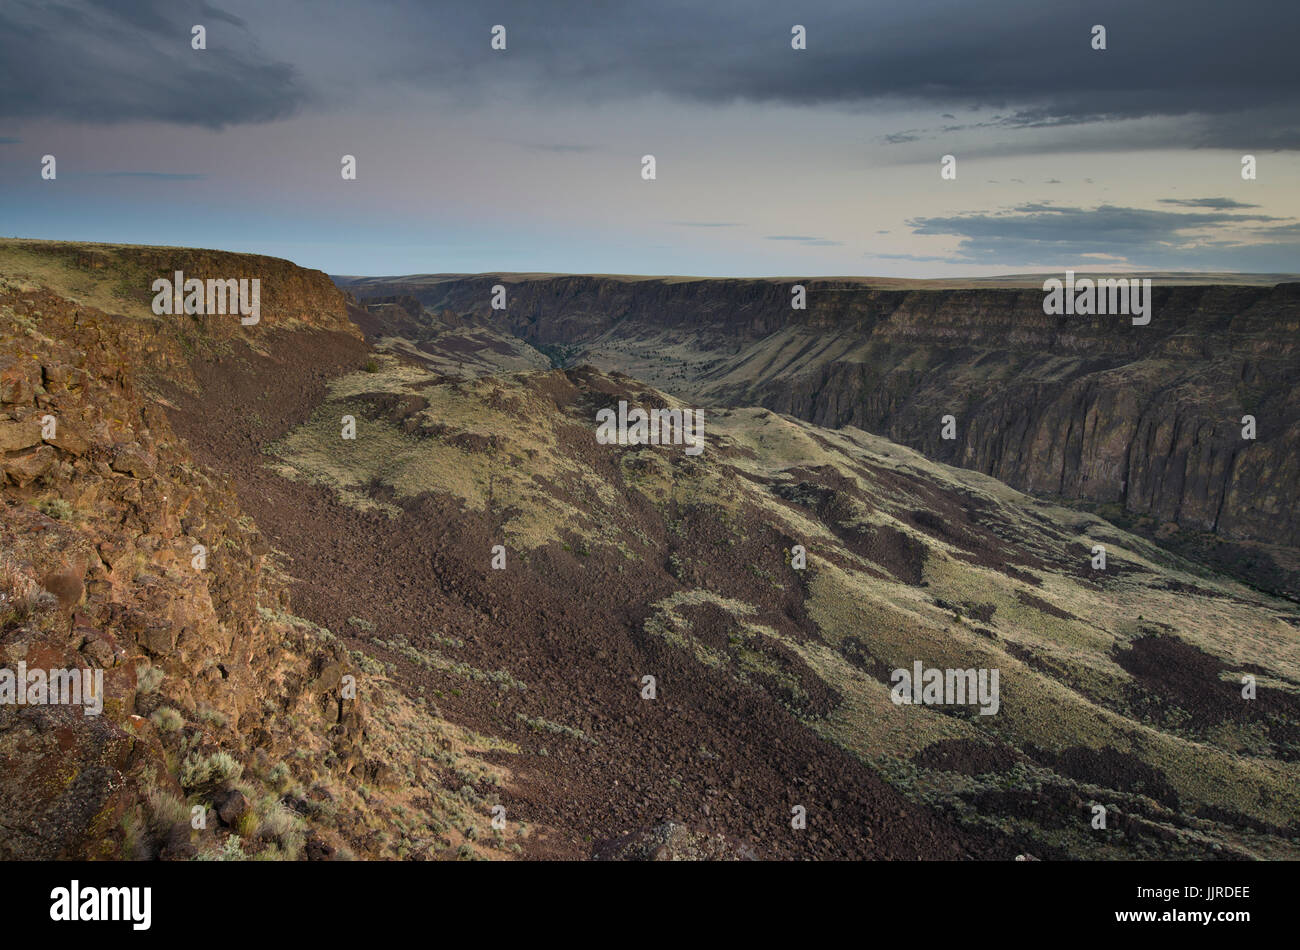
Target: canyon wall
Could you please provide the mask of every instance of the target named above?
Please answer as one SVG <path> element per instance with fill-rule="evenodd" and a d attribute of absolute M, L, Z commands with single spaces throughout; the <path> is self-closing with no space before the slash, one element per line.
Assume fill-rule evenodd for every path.
<path fill-rule="evenodd" d="M 1300 282 L 1267 286 L 1156 286 L 1149 325 L 1135 327 L 1128 316 L 1048 316 L 1039 289 L 879 289 L 855 280 L 807 280 L 807 310 L 790 309 L 792 280 L 723 280 L 570 276 L 436 276 L 355 280 L 346 288 L 358 296 L 405 293 L 435 312 L 447 310 L 498 323 L 553 355 L 622 370 L 704 404 L 755 404 L 829 426 L 856 426 L 919 449 L 935 459 L 985 472 L 1023 490 L 1099 505 L 1152 519 L 1155 530 L 1203 532 L 1227 540 L 1293 547 L 1300 544 L 1300 387 Z M 505 313 L 490 309 L 492 285 L 508 288 Z M 950 414 L 956 421 L 955 439 L 944 439 L 941 419 Z M 1242 438 L 1245 415 L 1256 420 L 1256 439 Z"/>

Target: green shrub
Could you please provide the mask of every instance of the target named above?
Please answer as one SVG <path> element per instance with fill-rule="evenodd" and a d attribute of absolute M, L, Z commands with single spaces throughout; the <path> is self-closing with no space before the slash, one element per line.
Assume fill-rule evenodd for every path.
<path fill-rule="evenodd" d="M 266 777 L 268 784 L 280 791 L 285 791 L 291 779 L 291 775 L 289 767 L 286 762 L 278 762 L 267 772 Z"/>
<path fill-rule="evenodd" d="M 255 811 L 249 810 L 235 820 L 234 829 L 240 837 L 246 839 L 253 836 L 254 833 L 258 831 L 260 824 L 259 818 Z"/>
<path fill-rule="evenodd" d="M 150 720 L 160 732 L 168 733 L 180 730 L 184 724 L 184 719 L 178 711 L 170 707 L 161 707 L 151 714 Z"/>
<path fill-rule="evenodd" d="M 304 847 L 306 835 L 305 825 L 299 816 L 283 804 L 274 796 L 267 796 L 258 803 L 260 822 L 257 833 L 258 837 L 275 842 L 283 858 L 287 860 L 296 860 Z"/>
<path fill-rule="evenodd" d="M 225 752 L 218 752 L 205 757 L 192 753 L 186 758 L 181 767 L 179 778 L 180 784 L 188 791 L 211 791 L 223 783 L 237 779 L 242 776 L 243 766 Z"/>
<path fill-rule="evenodd" d="M 59 498 L 43 499 L 37 503 L 37 509 L 47 516 L 56 520 L 71 521 L 75 515 L 75 509 L 66 501 Z"/>
<path fill-rule="evenodd" d="M 201 706 L 196 714 L 199 721 L 212 724 L 219 728 L 225 726 L 228 718 L 225 713 L 211 707 L 205 706 Z"/>
<path fill-rule="evenodd" d="M 156 844 L 162 844 L 177 825 L 188 825 L 191 818 L 191 808 L 183 801 L 164 789 L 153 787 L 146 789 L 145 807 L 147 815 L 144 825 L 144 829 L 151 840 Z"/>
<path fill-rule="evenodd" d="M 133 809 L 127 812 L 121 820 L 120 824 L 123 834 L 123 838 L 119 854 L 119 860 L 145 860 L 150 856 L 144 852 L 146 834 L 142 820 L 137 810 Z"/>
<path fill-rule="evenodd" d="M 153 693 L 159 688 L 166 674 L 160 667 L 150 666 L 137 666 L 137 693 L 144 695 Z"/>
<path fill-rule="evenodd" d="M 239 835 L 230 835 L 219 851 L 200 853 L 195 860 L 208 861 L 246 861 L 248 857 L 243 850 L 242 841 Z"/>

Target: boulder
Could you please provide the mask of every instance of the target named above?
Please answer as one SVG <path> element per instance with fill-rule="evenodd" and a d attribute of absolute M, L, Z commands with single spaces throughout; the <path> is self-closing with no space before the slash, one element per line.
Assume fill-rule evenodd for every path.
<path fill-rule="evenodd" d="M 57 458 L 55 450 L 48 446 L 41 446 L 38 450 L 23 455 L 0 460 L 0 467 L 12 482 L 20 487 L 24 487 L 49 472 L 55 465 Z"/>
<path fill-rule="evenodd" d="M 0 453 L 17 451 L 40 444 L 41 440 L 41 428 L 35 420 L 17 421 L 6 420 L 0 422 Z"/>
<path fill-rule="evenodd" d="M 248 798 L 243 793 L 236 789 L 230 789 L 224 795 L 220 795 L 214 803 L 219 817 L 223 823 L 232 827 L 237 821 L 251 810 L 252 806 Z"/>
<path fill-rule="evenodd" d="M 147 478 L 152 476 L 156 467 L 156 461 L 137 444 L 126 444 L 118 447 L 114 453 L 110 466 L 113 471 L 131 475 L 137 478 Z"/>

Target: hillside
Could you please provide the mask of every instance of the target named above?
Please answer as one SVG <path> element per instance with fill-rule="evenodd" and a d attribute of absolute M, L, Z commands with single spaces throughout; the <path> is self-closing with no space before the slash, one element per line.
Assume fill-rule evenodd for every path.
<path fill-rule="evenodd" d="M 0 858 L 193 859 L 378 857 L 499 854 L 466 838 L 489 840 L 489 824 L 456 790 L 464 783 L 490 789 L 500 773 L 473 752 L 501 746 L 440 719 L 431 705 L 407 697 L 330 631 L 292 613 L 285 559 L 247 514 L 245 496 L 224 470 L 199 463 L 173 427 L 163 388 L 201 402 L 210 425 L 244 410 L 203 369 L 259 348 L 279 373 L 292 372 L 305 387 L 314 375 L 358 363 L 364 351 L 359 332 L 346 318 L 344 301 L 323 276 L 271 259 L 200 251 L 4 242 L 0 254 L 0 645 L 4 667 L 99 670 L 103 678 L 102 713 L 91 717 L 75 706 L 0 704 Z M 154 269 L 257 276 L 265 281 L 262 326 L 241 329 L 237 317 L 156 318 L 147 308 Z M 335 361 L 314 366 L 301 352 L 310 339 Z M 357 690 L 344 692 L 347 676 L 357 677 Z"/>
<path fill-rule="evenodd" d="M 372 639 L 415 670 L 437 671 L 456 661 L 501 669 L 500 681 L 455 708 L 480 729 L 505 732 L 512 718 L 540 728 L 525 750 L 550 749 L 549 781 L 565 791 L 556 812 L 599 837 L 607 814 L 630 824 L 648 809 L 747 840 L 765 856 L 935 857 L 954 854 L 904 835 L 881 780 L 905 800 L 937 811 L 972 856 L 1279 856 L 1294 837 L 1297 699 L 1295 608 L 1216 577 L 1094 517 L 1036 501 L 983 476 L 933 463 L 912 451 L 854 429 L 826 430 L 760 409 L 721 410 L 709 416 L 709 446 L 697 460 L 667 445 L 627 448 L 592 444 L 591 419 L 616 401 L 662 406 L 665 396 L 625 377 L 583 369 L 455 382 L 386 357 L 375 371 L 339 378 L 312 419 L 267 449 L 272 469 L 323 512 L 341 504 L 355 512 L 316 556 L 355 565 L 363 580 L 346 595 L 320 584 L 310 597 L 340 615 L 362 599 L 376 625 Z M 971 710 L 896 706 L 889 701 L 889 672 L 921 660 L 928 666 L 1000 669 L 1003 708 L 991 717 Z M 418 626 L 443 628 L 414 609 L 411 592 L 442 588 L 464 643 L 449 649 Z M 1094 801 L 1122 814 L 1123 836 L 1095 836 L 1087 823 Z M 801 839 L 781 817 L 796 802 L 818 816 L 818 833 Z M 1255 705 L 1240 701 L 1238 680 L 1249 669 L 1269 684 Z M 339 448 L 336 421 L 345 413 L 358 419 L 357 450 Z M 647 673 L 657 677 L 659 698 L 642 700 L 638 685 Z M 1107 569 L 1092 570 L 1089 552 L 1098 542 L 1108 549 Z M 491 571 L 489 546 L 508 550 L 507 570 Z M 795 543 L 809 551 L 806 571 L 790 564 Z"/>
<path fill-rule="evenodd" d="M 1155 285 L 1152 323 L 1134 327 L 1126 317 L 1046 316 L 1037 288 L 883 289 L 870 282 L 807 280 L 807 310 L 791 310 L 790 281 L 476 275 L 352 279 L 345 286 L 362 301 L 374 294 L 404 294 L 432 312 L 450 312 L 511 333 L 549 354 L 558 365 L 590 364 L 627 373 L 686 399 L 716 406 L 759 405 L 828 427 L 855 426 L 918 449 L 930 458 L 989 474 L 1024 491 L 1089 508 L 1260 588 L 1300 598 L 1300 284 Z M 509 290 L 506 311 L 490 309 L 491 287 L 504 280 Z M 1256 438 L 1242 439 L 1244 415 L 1256 419 Z M 943 439 L 942 417 L 955 417 L 955 439 Z"/>
<path fill-rule="evenodd" d="M 1291 858 L 1300 838 L 1300 610 L 1084 511 L 1023 493 L 986 474 L 945 464 L 840 418 L 833 427 L 757 405 L 708 405 L 703 447 L 601 444 L 593 434 L 601 409 L 679 406 L 665 373 L 638 378 L 594 365 L 547 367 L 604 316 L 546 300 L 555 282 L 519 293 L 506 326 L 454 296 L 429 304 L 413 289 L 359 302 L 289 262 L 217 252 L 28 243 L 0 245 L 0 590 L 3 663 L 102 669 L 108 694 L 101 717 L 70 708 L 0 706 L 0 820 L 6 857 L 323 858 L 855 858 L 860 859 Z M 260 276 L 266 289 L 257 326 L 228 316 L 155 316 L 148 310 L 151 277 L 182 268 L 199 276 Z M 894 671 L 917 665 L 998 673 L 993 703 L 895 704 Z M 719 314 L 670 329 L 628 318 L 609 325 L 608 351 L 630 353 L 624 339 L 685 334 L 736 354 L 755 344 Z"/>

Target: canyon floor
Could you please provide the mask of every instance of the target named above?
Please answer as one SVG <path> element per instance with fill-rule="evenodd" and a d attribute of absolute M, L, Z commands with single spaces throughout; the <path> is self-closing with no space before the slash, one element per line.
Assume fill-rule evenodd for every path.
<path fill-rule="evenodd" d="M 580 362 L 516 326 L 348 287 L 280 261 L 180 249 L 0 242 L 0 593 L 0 647 L 5 661 L 105 668 L 109 701 L 101 718 L 52 707 L 0 708 L 0 857 L 545 859 L 1275 859 L 1300 855 L 1300 610 L 1293 601 L 1059 499 L 1038 497 L 850 424 L 825 425 L 711 391 L 701 455 L 676 446 L 599 445 L 595 413 L 623 401 L 646 408 L 681 405 L 671 371 L 630 375 L 598 360 Z M 260 274 L 266 291 L 258 326 L 225 315 L 158 317 L 149 312 L 150 278 L 182 268 L 193 275 Z M 1000 671 L 999 706 L 894 704 L 890 673 L 923 666 Z M 42 436 L 42 417 L 55 416 L 61 435 Z"/>

